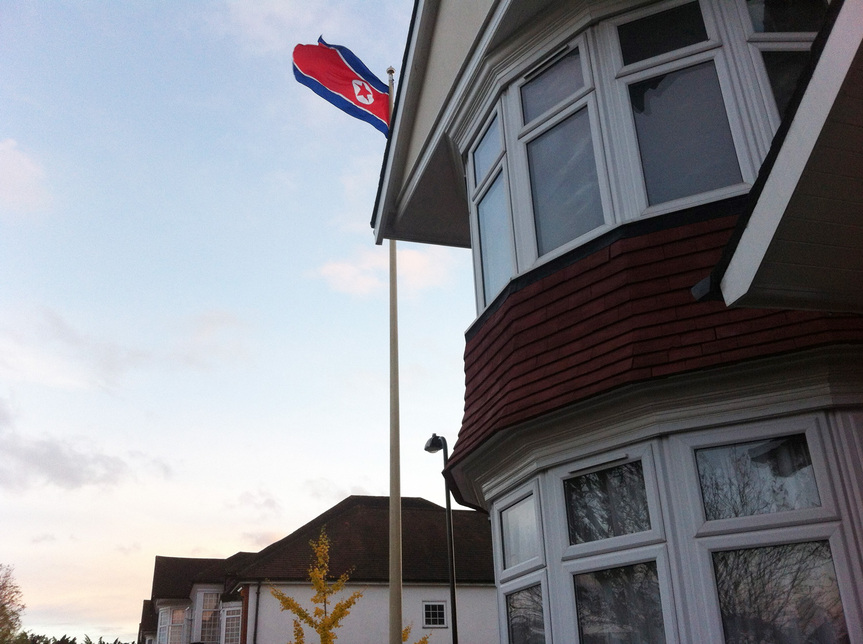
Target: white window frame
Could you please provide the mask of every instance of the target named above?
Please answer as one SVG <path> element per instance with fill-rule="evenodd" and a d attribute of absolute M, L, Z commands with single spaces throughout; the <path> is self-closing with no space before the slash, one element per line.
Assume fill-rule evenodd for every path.
<path fill-rule="evenodd" d="M 574 577 L 579 574 L 595 572 L 620 567 L 652 562 L 656 564 L 664 628 L 667 644 L 675 644 L 679 641 L 677 628 L 678 617 L 674 598 L 670 565 L 666 545 L 661 543 L 589 556 L 579 559 L 564 561 L 561 566 L 562 574 L 558 575 L 559 586 L 556 590 L 557 597 L 563 598 L 564 614 L 571 615 L 573 619 L 563 619 L 556 623 L 556 633 L 563 634 L 562 641 L 579 643 Z"/>
<path fill-rule="evenodd" d="M 618 148 L 615 152 L 629 168 L 637 168 L 635 172 L 623 179 L 631 183 L 632 197 L 626 201 L 621 217 L 624 221 L 662 214 L 747 193 L 755 179 L 760 160 L 750 144 L 742 116 L 745 111 L 742 98 L 735 90 L 725 50 L 712 9 L 706 2 L 698 1 L 709 40 L 624 66 L 617 31 L 617 26 L 687 3 L 692 0 L 670 0 L 631 12 L 607 21 L 601 25 L 605 38 L 615 45 L 608 49 L 615 72 L 613 76 L 616 82 L 609 89 L 609 119 L 623 130 L 624 136 L 618 138 Z M 649 204 L 636 131 L 629 95 L 629 86 L 638 82 L 691 67 L 706 62 L 712 62 L 715 68 L 741 177 L 739 183 L 653 205 Z"/>
<path fill-rule="evenodd" d="M 501 643 L 510 643 L 509 630 L 509 618 L 507 606 L 507 597 L 513 593 L 538 585 L 540 586 L 542 595 L 542 602 L 544 633 L 546 644 L 553 643 L 552 632 L 549 587 L 546 571 L 542 569 L 533 571 L 507 583 L 499 585 L 498 602 L 498 609 Z"/>
<path fill-rule="evenodd" d="M 469 148 L 466 161 L 472 215 L 470 221 L 472 248 L 477 249 L 473 254 L 477 310 L 482 310 L 491 303 L 499 293 L 485 293 L 484 268 L 482 260 L 482 247 L 478 213 L 479 205 L 500 174 L 502 177 L 508 212 L 508 221 L 512 243 L 509 250 L 511 262 L 514 269 L 511 279 L 520 272 L 516 248 L 517 241 L 513 223 L 515 218 L 513 214 L 513 202 L 507 165 L 507 147 L 505 129 L 504 106 L 500 105 L 485 118 Z M 497 156 L 484 177 L 477 183 L 476 178 L 474 154 L 496 118 L 498 122 L 501 147 Z M 505 284 L 501 289 L 506 288 Z"/>
<path fill-rule="evenodd" d="M 549 500 L 549 510 L 554 527 L 550 532 L 557 539 L 549 546 L 553 549 L 550 559 L 564 561 L 580 557 L 619 551 L 623 549 L 664 542 L 665 536 L 661 507 L 660 491 L 655 465 L 653 444 L 645 443 L 611 451 L 588 458 L 569 462 L 550 471 L 548 477 L 549 484 L 546 493 Z M 570 544 L 564 483 L 568 479 L 637 461 L 641 462 L 651 526 L 650 530 L 579 544 Z"/>
<path fill-rule="evenodd" d="M 220 618 L 220 644 L 229 644 L 227 640 L 227 627 L 229 619 L 238 619 L 239 623 L 238 629 L 237 640 L 236 644 L 242 641 L 242 606 L 238 603 L 229 603 L 222 606 Z"/>
<path fill-rule="evenodd" d="M 494 541 L 497 545 L 494 549 L 494 560 L 497 579 L 502 583 L 542 568 L 546 566 L 545 541 L 542 520 L 543 514 L 539 486 L 537 479 L 533 479 L 527 484 L 504 496 L 494 503 L 492 527 Z M 506 568 L 503 548 L 504 544 L 502 528 L 502 516 L 503 512 L 528 497 L 534 497 L 535 523 L 537 530 L 539 551 L 537 555 L 527 560 Z"/>
<path fill-rule="evenodd" d="M 422 600 L 422 615 L 423 623 L 422 628 L 427 629 L 444 629 L 449 628 L 449 612 L 446 600 Z M 443 624 L 429 624 L 426 620 L 426 605 L 438 605 L 443 607 Z"/>
<path fill-rule="evenodd" d="M 681 555 L 693 564 L 681 567 L 682 587 L 692 594 L 691 605 L 708 608 L 702 618 L 689 622 L 698 641 L 723 641 L 723 632 L 712 558 L 714 552 L 825 540 L 829 542 L 847 626 L 852 642 L 862 642 L 863 638 L 855 640 L 854 633 L 863 633 L 859 592 L 855 589 L 853 579 L 861 574 L 849 556 L 847 542 L 837 504 L 836 493 L 830 472 L 835 469 L 821 437 L 828 435 L 826 423 L 821 415 L 807 414 L 698 431 L 669 437 L 668 461 L 677 465 L 672 468 L 671 476 L 680 477 L 680 483 L 672 488 L 673 504 L 676 508 L 678 544 Z M 706 521 L 695 455 L 697 449 L 752 442 L 799 434 L 805 435 L 821 503 L 820 507 Z"/>
<path fill-rule="evenodd" d="M 824 430 L 823 423 L 814 415 L 788 419 L 779 419 L 710 431 L 704 431 L 672 437 L 670 444 L 674 462 L 678 463 L 677 475 L 681 477 L 681 485 L 676 486 L 680 499 L 681 519 L 686 521 L 692 534 L 696 538 L 787 526 L 798 526 L 802 524 L 837 520 L 839 516 L 821 435 Z M 805 435 L 822 506 L 797 510 L 707 521 L 705 517 L 700 483 L 694 455 L 698 449 L 724 446 L 788 436 L 798 434 Z"/>

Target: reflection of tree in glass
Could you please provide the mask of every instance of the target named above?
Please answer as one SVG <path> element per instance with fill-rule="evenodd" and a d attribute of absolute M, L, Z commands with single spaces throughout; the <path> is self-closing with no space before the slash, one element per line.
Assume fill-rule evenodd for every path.
<path fill-rule="evenodd" d="M 849 641 L 833 563 L 828 541 L 811 542 L 717 552 L 712 554 L 726 644 L 766 644 L 770 643 L 807 644 L 845 643 Z"/>
<path fill-rule="evenodd" d="M 641 461 L 637 461 L 564 480 L 564 490 L 566 496 L 570 543 L 577 544 L 638 532 L 650 530 L 650 521 Z"/>
<path fill-rule="evenodd" d="M 805 436 L 801 434 L 767 441 L 757 441 L 697 450 L 696 458 L 706 519 L 712 520 L 772 513 L 820 506 L 820 500 Z"/>
<path fill-rule="evenodd" d="M 509 627 L 509 638 L 510 644 L 544 644 L 545 640 L 541 585 L 535 585 L 507 595 L 507 615 Z"/>
<path fill-rule="evenodd" d="M 577 575 L 574 579 L 580 640 L 581 644 L 639 644 L 646 642 L 657 644 L 665 642 L 665 637 L 656 562 L 648 562 Z"/>

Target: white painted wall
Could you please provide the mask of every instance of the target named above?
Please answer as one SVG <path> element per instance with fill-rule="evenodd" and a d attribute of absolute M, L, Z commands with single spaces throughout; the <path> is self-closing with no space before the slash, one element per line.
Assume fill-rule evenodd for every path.
<path fill-rule="evenodd" d="M 339 644 L 379 644 L 388 640 L 388 587 L 384 585 L 365 586 L 352 584 L 337 600 L 360 588 L 364 593 L 337 631 Z M 499 644 L 496 591 L 493 585 L 478 587 L 460 587 L 457 591 L 460 641 L 468 644 Z M 257 640 L 255 636 L 256 586 L 250 588 L 247 644 L 285 644 L 293 639 L 292 614 L 283 611 L 266 586 L 261 585 L 261 604 L 258 611 Z M 430 644 L 450 644 L 452 631 L 448 628 L 422 628 L 422 601 L 444 601 L 447 606 L 447 619 L 449 623 L 449 588 L 445 585 L 405 585 L 403 589 L 403 623 L 413 625 L 409 642 L 413 642 L 430 632 Z M 309 586 L 278 584 L 278 588 L 298 601 L 304 607 L 312 608 L 310 599 L 313 593 Z M 307 630 L 305 639 L 310 643 L 319 641 L 317 636 Z"/>

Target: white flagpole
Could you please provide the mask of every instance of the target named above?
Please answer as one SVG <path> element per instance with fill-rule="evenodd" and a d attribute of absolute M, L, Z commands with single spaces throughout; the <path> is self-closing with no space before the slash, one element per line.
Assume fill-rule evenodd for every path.
<path fill-rule="evenodd" d="M 398 359 L 397 284 L 396 241 L 390 238 L 389 243 L 390 365 L 390 491 L 389 514 L 389 644 L 402 644 L 402 544 L 400 478 L 399 382 Z M 389 110 L 391 119 L 394 97 L 394 69 L 391 67 L 386 70 L 389 78 Z"/>

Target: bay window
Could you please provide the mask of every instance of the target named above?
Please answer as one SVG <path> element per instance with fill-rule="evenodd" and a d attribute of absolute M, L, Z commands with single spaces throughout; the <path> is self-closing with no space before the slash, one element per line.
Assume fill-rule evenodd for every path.
<path fill-rule="evenodd" d="M 501 595 L 501 629 L 510 644 L 545 642 L 551 627 L 556 641 L 590 644 L 644 641 L 863 643 L 859 597 L 860 559 L 856 553 L 851 517 L 842 513 L 837 493 L 853 504 L 861 490 L 838 489 L 832 476 L 838 467 L 830 454 L 843 439 L 824 431 L 824 416 L 811 415 L 680 433 L 620 447 L 578 460 L 564 459 L 493 503 L 495 559 Z"/>
<path fill-rule="evenodd" d="M 485 106 L 475 127 L 467 127 L 459 146 L 464 149 L 471 206 L 478 308 L 486 308 L 512 278 L 637 217 L 655 216 L 741 194 L 750 189 L 777 125 L 805 66 L 812 41 L 825 16 L 825 0 L 789 0 L 779 3 L 768 0 L 664 0 L 621 12 L 621 3 L 594 3 L 591 19 L 574 20 L 571 33 L 555 26 L 545 40 L 536 35 L 529 46 L 519 42 L 507 63 L 499 63 L 493 101 Z"/>

